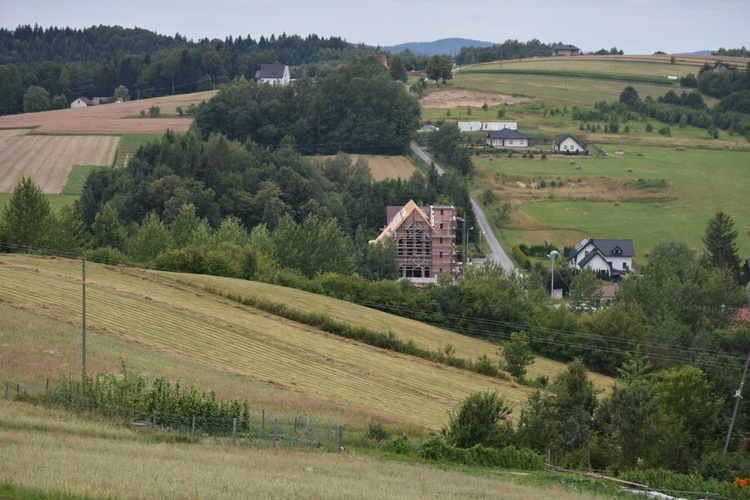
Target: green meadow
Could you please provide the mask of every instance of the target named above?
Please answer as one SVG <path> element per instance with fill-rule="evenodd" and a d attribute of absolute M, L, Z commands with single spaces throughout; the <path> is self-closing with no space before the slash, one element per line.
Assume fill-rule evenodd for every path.
<path fill-rule="evenodd" d="M 571 245 L 587 236 L 607 238 L 633 238 L 637 254 L 649 251 L 657 242 L 669 240 L 685 241 L 699 253 L 703 251 L 702 239 L 707 221 L 719 209 L 732 215 L 739 234 L 737 242 L 742 255 L 750 256 L 750 205 L 749 201 L 750 179 L 746 174 L 750 154 L 746 152 L 687 149 L 683 151 L 664 147 L 626 146 L 601 144 L 610 156 L 577 157 L 567 156 L 529 159 L 500 157 L 482 157 L 475 161 L 480 172 L 475 188 L 475 197 L 488 188 L 493 189 L 503 201 L 511 201 L 516 210 L 509 225 L 497 231 L 505 245 L 550 242 L 560 246 Z M 665 180 L 668 189 L 639 189 L 626 185 L 639 179 Z M 517 183 L 529 184 L 544 180 L 547 187 L 521 189 Z M 549 187 L 552 180 L 564 187 Z"/>

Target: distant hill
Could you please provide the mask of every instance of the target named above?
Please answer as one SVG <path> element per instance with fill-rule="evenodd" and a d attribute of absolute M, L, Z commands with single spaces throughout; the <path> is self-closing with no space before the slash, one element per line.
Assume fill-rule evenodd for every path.
<path fill-rule="evenodd" d="M 709 56 L 715 51 L 709 50 L 700 50 L 702 51 L 698 51 L 686 53 L 681 53 L 681 55 L 690 55 Z"/>
<path fill-rule="evenodd" d="M 461 38 L 447 38 L 429 42 L 410 42 L 388 47 L 384 46 L 380 48 L 395 55 L 408 49 L 413 53 L 427 55 L 447 55 L 458 54 L 462 47 L 479 47 L 483 48 L 492 46 L 493 42 L 480 41 Z"/>

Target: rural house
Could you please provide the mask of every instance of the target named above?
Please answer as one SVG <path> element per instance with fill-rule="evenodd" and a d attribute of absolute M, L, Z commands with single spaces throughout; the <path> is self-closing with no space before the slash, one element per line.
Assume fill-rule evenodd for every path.
<path fill-rule="evenodd" d="M 279 84 L 280 85 L 288 85 L 291 81 L 288 65 L 282 64 L 261 64 L 261 68 L 255 73 L 255 79 L 257 83 L 265 83 L 273 85 Z"/>
<path fill-rule="evenodd" d="M 109 98 L 103 97 L 95 97 L 91 99 L 84 97 L 79 97 L 70 104 L 70 108 L 79 108 L 99 105 L 103 102 L 101 101 L 105 101 Z"/>
<path fill-rule="evenodd" d="M 569 134 L 564 134 L 553 141 L 553 150 L 556 152 L 572 152 L 577 153 L 586 151 L 586 147 L 585 143 L 580 142 Z"/>
<path fill-rule="evenodd" d="M 439 273 L 447 273 L 455 277 L 457 272 L 455 258 L 456 236 L 456 209 L 452 206 L 439 205 L 419 207 L 411 200 L 404 206 L 387 206 L 388 224 L 373 243 L 397 245 L 397 256 L 401 277 L 417 283 L 436 283 Z"/>
<path fill-rule="evenodd" d="M 553 47 L 553 56 L 576 56 L 580 55 L 580 49 L 573 45 L 569 45 L 561 44 Z"/>
<path fill-rule="evenodd" d="M 604 239 L 584 238 L 570 252 L 568 256 L 569 267 L 580 270 L 590 269 L 598 273 L 605 273 L 612 276 L 626 273 L 632 269 L 632 261 L 634 254 L 633 240 L 617 239 Z"/>
<path fill-rule="evenodd" d="M 494 148 L 498 148 L 511 149 L 509 148 L 522 149 L 527 148 L 532 146 L 532 137 L 528 135 L 521 133 L 516 130 L 508 129 L 502 129 L 502 130 L 490 132 L 487 136 L 486 144 Z"/>
<path fill-rule="evenodd" d="M 492 122 L 470 121 L 459 121 L 457 124 L 460 132 L 483 131 L 498 131 L 504 129 L 517 130 L 517 122 Z"/>

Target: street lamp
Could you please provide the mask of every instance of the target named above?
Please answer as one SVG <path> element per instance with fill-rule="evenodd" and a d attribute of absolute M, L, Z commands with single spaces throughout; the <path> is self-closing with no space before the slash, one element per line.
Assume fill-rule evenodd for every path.
<path fill-rule="evenodd" d="M 558 251 L 554 250 L 550 252 L 549 256 L 551 259 L 551 299 L 554 300 L 554 267 L 555 259 L 560 258 L 561 258 L 561 254 Z"/>

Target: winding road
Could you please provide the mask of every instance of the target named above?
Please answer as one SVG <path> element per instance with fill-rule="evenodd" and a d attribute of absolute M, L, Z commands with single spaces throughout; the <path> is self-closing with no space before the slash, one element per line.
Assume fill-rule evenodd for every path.
<path fill-rule="evenodd" d="M 498 263 L 508 273 L 515 273 L 516 269 L 511 260 L 500 245 L 482 208 L 474 199 L 471 199 L 472 208 L 476 217 L 478 223 L 487 243 L 491 249 L 490 253 L 486 255 L 486 259 Z M 444 171 L 424 150 L 415 143 L 413 141 L 410 145 L 412 151 L 428 164 L 433 166 L 439 175 L 443 175 Z"/>

